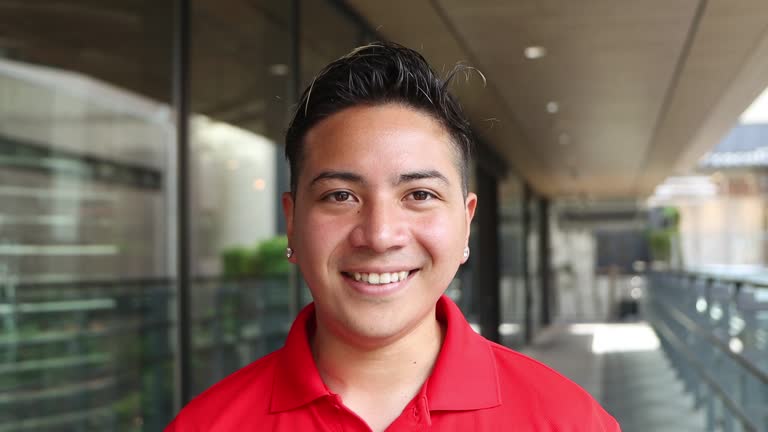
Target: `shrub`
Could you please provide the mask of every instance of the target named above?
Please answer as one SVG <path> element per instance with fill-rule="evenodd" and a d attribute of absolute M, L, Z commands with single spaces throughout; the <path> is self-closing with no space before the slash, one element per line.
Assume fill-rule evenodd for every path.
<path fill-rule="evenodd" d="M 290 264 L 285 257 L 285 252 L 288 242 L 286 236 L 282 235 L 262 241 L 252 248 L 242 247 L 234 247 L 224 250 L 221 254 L 223 276 L 228 277 L 276 277 L 288 275 L 290 271 Z"/>

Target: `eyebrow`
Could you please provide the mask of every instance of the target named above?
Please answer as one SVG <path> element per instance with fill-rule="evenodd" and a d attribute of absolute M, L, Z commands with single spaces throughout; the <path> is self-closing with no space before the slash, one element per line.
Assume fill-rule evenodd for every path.
<path fill-rule="evenodd" d="M 419 180 L 428 179 L 434 179 L 438 180 L 447 185 L 451 185 L 447 178 L 443 174 L 436 170 L 426 170 L 424 171 L 418 171 L 402 174 L 399 176 L 399 180 L 396 184 L 400 184 Z"/>
<path fill-rule="evenodd" d="M 357 183 L 364 184 L 366 183 L 362 176 L 359 175 L 352 172 L 342 171 L 323 171 L 318 175 L 311 180 L 310 186 L 313 186 L 318 183 L 323 181 L 332 180 L 340 180 Z"/>
<path fill-rule="evenodd" d="M 344 171 L 323 171 L 312 179 L 310 186 L 313 186 L 321 182 L 331 180 L 339 180 L 361 184 L 367 183 L 361 175 L 352 172 Z M 451 184 L 445 175 L 436 170 L 425 170 L 423 171 L 417 171 L 401 174 L 396 182 L 397 185 L 410 182 L 427 179 L 435 179 L 447 185 Z"/>

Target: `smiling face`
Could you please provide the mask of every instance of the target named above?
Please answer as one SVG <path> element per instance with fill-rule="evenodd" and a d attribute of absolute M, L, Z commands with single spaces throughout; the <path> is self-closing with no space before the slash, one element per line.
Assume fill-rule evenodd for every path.
<path fill-rule="evenodd" d="M 463 251 L 468 242 L 469 228 L 476 204 L 474 193 L 464 198 L 457 153 L 445 128 L 430 116 L 401 104 L 350 107 L 325 119 L 309 130 L 304 139 L 304 157 L 294 196 L 287 193 L 282 197 L 290 244 L 295 252 L 291 260 L 299 266 L 315 300 L 318 324 L 338 336 L 358 344 L 378 344 L 397 339 L 428 320 L 434 320 L 435 304 L 454 276 L 460 264 L 464 261 Z"/>

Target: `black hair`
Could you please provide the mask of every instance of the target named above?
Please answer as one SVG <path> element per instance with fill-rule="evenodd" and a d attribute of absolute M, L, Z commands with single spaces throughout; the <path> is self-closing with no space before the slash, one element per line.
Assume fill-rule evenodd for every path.
<path fill-rule="evenodd" d="M 448 91 L 448 87 L 457 72 L 466 72 L 474 68 L 458 64 L 443 80 L 434 72 L 423 56 L 414 50 L 392 42 L 376 42 L 354 49 L 348 54 L 326 66 L 303 93 L 298 103 L 294 116 L 286 133 L 285 155 L 290 165 L 291 181 L 291 191 L 295 194 L 303 160 L 304 138 L 307 132 L 320 121 L 347 108 L 368 105 L 373 106 L 394 103 L 413 108 L 434 118 L 448 131 L 458 155 L 458 167 L 461 173 L 463 194 L 467 195 L 468 170 L 474 141 L 469 124 L 458 102 Z"/>

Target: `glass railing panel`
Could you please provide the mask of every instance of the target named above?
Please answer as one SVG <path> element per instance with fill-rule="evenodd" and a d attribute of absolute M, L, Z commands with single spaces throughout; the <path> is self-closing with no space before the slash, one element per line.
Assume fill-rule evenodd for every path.
<path fill-rule="evenodd" d="M 768 287 L 747 281 L 722 278 L 709 274 L 655 273 L 650 276 L 650 290 L 646 305 L 651 323 L 659 335 L 665 350 L 685 381 L 687 389 L 693 393 L 698 404 L 706 408 L 711 427 L 742 428 L 746 430 L 765 430 L 768 426 L 768 360 L 766 333 L 768 329 Z"/>
<path fill-rule="evenodd" d="M 194 382 L 193 391 L 197 394 L 227 375 L 282 346 L 293 319 L 291 289 L 288 275 L 275 277 L 224 279 L 196 279 L 193 285 L 192 338 L 192 362 Z"/>
<path fill-rule="evenodd" d="M 168 378 L 173 376 L 174 344 L 174 292 L 170 281 L 157 280 L 134 282 L 105 281 L 99 282 L 4 286 L 0 298 L 0 383 L 0 430 L 130 430 L 153 426 L 158 428 L 168 421 L 173 409 L 174 381 Z"/>

